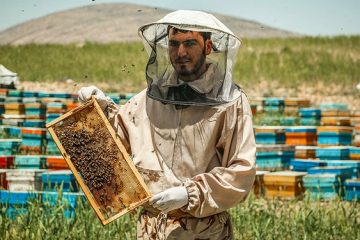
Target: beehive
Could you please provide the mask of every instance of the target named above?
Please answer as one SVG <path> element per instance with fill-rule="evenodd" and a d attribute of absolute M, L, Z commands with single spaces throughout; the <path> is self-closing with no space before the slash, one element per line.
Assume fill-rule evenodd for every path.
<path fill-rule="evenodd" d="M 303 126 L 292 126 L 294 127 L 289 127 L 285 129 L 286 140 L 285 143 L 289 145 L 295 145 L 293 146 L 302 145 L 316 145 L 317 139 L 316 131 L 316 127 L 312 127 L 308 126 L 309 127 Z"/>
<path fill-rule="evenodd" d="M 57 145 L 68 164 L 76 179 L 94 210 L 102 223 L 106 224 L 114 220 L 146 202 L 151 196 L 151 194 L 127 153 L 123 145 L 117 137 L 115 132 L 103 113 L 94 97 L 91 101 L 69 112 L 49 123 L 47 127 Z"/>
<path fill-rule="evenodd" d="M 360 201 L 360 178 L 356 178 L 358 179 L 352 179 L 346 180 L 345 185 L 345 194 L 346 200 L 351 201 L 355 200 Z"/>
<path fill-rule="evenodd" d="M 271 198 L 276 197 L 287 198 L 291 198 L 299 196 L 303 194 L 305 189 L 304 190 L 302 179 L 306 174 L 306 172 L 283 171 L 279 171 L 281 172 L 276 172 L 268 173 L 264 175 L 264 182 L 266 189 L 266 197 Z"/>

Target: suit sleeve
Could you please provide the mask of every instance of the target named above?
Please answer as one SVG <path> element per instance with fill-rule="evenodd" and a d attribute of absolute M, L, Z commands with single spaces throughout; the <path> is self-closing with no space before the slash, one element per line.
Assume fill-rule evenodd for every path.
<path fill-rule="evenodd" d="M 245 199 L 252 187 L 255 177 L 256 172 L 255 167 L 255 161 L 256 147 L 253 129 L 251 110 L 249 104 L 244 94 L 233 108 L 227 109 L 226 117 L 221 136 L 216 147 L 221 160 L 221 166 L 213 168 L 210 172 L 197 175 L 191 179 L 187 179 L 184 184 L 188 191 L 189 197 L 189 203 L 181 209 L 196 217 L 204 217 L 222 212 L 236 205 Z"/>

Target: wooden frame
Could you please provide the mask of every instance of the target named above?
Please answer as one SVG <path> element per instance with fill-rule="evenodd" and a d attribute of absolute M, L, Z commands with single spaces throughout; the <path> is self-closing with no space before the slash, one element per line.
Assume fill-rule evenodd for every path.
<path fill-rule="evenodd" d="M 68 112 L 56 119 L 46 125 L 46 127 L 51 135 L 84 193 L 98 217 L 103 225 L 105 225 L 145 203 L 152 196 L 141 176 L 129 156 L 119 138 L 118 139 L 115 131 L 104 114 L 94 97 L 90 101 Z M 90 129 L 86 129 L 87 126 L 91 126 L 95 122 L 95 126 L 101 126 L 101 131 L 107 131 L 105 136 L 96 137 L 96 139 L 104 139 L 99 141 L 108 143 L 106 146 L 116 146 L 115 151 L 113 147 L 110 149 L 117 152 L 115 156 L 117 160 L 106 166 L 112 169 L 111 181 L 105 185 L 99 190 L 95 190 L 87 185 L 86 181 L 76 167 L 76 161 L 71 161 L 77 159 L 78 155 L 71 154 L 71 147 L 66 150 L 67 142 L 60 142 L 65 133 L 59 136 L 56 132 L 65 127 L 68 121 L 71 121 L 71 125 L 75 122 L 81 127 L 75 131 L 80 129 L 94 135 L 96 131 L 91 132 Z M 100 190 L 106 197 L 106 202 L 110 202 L 109 198 L 111 198 L 111 205 L 106 205 L 101 203 L 101 195 L 99 201 L 99 194 Z M 88 117 L 92 120 L 86 125 L 80 121 L 76 122 L 75 119 L 80 119 L 79 116 L 83 119 Z M 89 162 L 95 159 L 99 162 L 99 155 L 89 159 Z M 117 195 L 113 192 L 118 192 L 118 182 L 121 185 L 119 193 Z M 97 115 L 101 116 L 99 118 L 89 117 Z M 100 171 L 96 168 L 91 171 Z M 115 181 L 115 190 L 112 188 Z M 110 189 L 112 194 L 107 195 Z M 100 164 L 103 168 L 106 164 Z M 89 186 L 92 183 L 88 179 Z M 102 159 L 107 156 L 101 155 Z M 107 209 L 111 209 L 109 214 Z M 116 145 L 109 145 L 109 143 L 114 144 Z M 120 204 L 118 208 L 116 204 Z M 86 170 L 81 173 L 86 173 Z"/>

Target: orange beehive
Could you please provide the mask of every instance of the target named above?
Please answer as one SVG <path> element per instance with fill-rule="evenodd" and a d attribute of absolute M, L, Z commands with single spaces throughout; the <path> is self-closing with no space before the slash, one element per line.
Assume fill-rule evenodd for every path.
<path fill-rule="evenodd" d="M 56 170 L 64 170 L 69 169 L 68 164 L 67 165 L 66 161 L 63 156 L 47 156 L 46 159 L 46 163 L 47 169 Z"/>
<path fill-rule="evenodd" d="M 328 110 L 322 110 L 321 112 L 321 116 L 324 117 L 350 117 L 351 115 L 350 111 L 348 110 L 340 110 L 334 109 L 330 109 Z"/>
<path fill-rule="evenodd" d="M 321 120 L 321 125 L 326 126 L 350 126 L 351 122 L 349 117 L 322 117 Z"/>
<path fill-rule="evenodd" d="M 306 132 L 286 132 L 286 144 L 295 146 L 298 145 L 316 145 L 317 143 L 317 137 L 316 133 Z"/>

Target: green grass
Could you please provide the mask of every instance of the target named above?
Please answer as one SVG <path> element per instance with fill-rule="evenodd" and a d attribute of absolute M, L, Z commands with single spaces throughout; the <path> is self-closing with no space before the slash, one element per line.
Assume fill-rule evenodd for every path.
<path fill-rule="evenodd" d="M 251 195 L 245 202 L 230 210 L 234 229 L 235 239 L 325 239 L 344 239 L 348 240 L 360 238 L 360 209 L 359 202 L 349 202 L 337 200 L 327 201 L 313 201 L 306 197 L 302 201 L 294 200 L 283 201 L 279 200 L 267 200 Z M 51 208 L 52 214 L 49 214 L 49 208 L 46 209 L 35 202 L 30 205 L 28 213 L 11 220 L 5 216 L 5 206 L 1 206 L 0 217 L 0 235 L 2 239 L 135 239 L 136 231 L 135 227 L 137 218 L 136 214 L 128 214 L 105 226 L 101 225 L 94 212 L 87 203 L 79 204 L 76 210 L 76 217 L 72 219 L 66 219 L 63 215 L 64 206 L 60 204 Z"/>
<path fill-rule="evenodd" d="M 303 82 L 311 84 L 321 81 L 325 83 L 333 83 L 345 86 L 355 85 L 360 78 L 360 36 L 342 36 L 333 38 L 321 37 L 310 37 L 287 39 L 245 39 L 239 53 L 236 65 L 234 69 L 234 80 L 241 85 L 251 87 L 259 81 L 277 82 L 286 87 L 294 87 Z M 104 82 L 109 83 L 109 91 L 119 91 L 123 90 L 138 91 L 146 87 L 145 73 L 144 73 L 147 60 L 147 55 L 139 41 L 135 43 L 124 43 L 104 44 L 87 43 L 83 46 L 71 45 L 38 45 L 10 46 L 6 45 L 0 46 L 0 63 L 12 70 L 17 72 L 22 80 L 37 81 L 60 81 L 70 78 L 77 82 L 92 83 Z"/>

